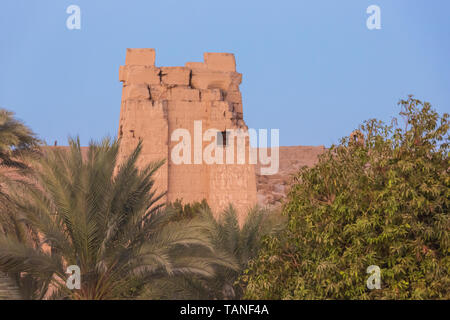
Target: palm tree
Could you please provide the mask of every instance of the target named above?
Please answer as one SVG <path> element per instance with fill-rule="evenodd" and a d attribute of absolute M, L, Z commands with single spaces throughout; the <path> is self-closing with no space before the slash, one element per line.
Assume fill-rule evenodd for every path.
<path fill-rule="evenodd" d="M 264 236 L 277 233 L 284 227 L 284 219 L 276 213 L 256 207 L 249 211 L 244 224 L 240 227 L 235 209 L 231 205 L 220 215 L 220 219 L 216 220 L 210 208 L 204 202 L 182 208 L 181 216 L 185 216 L 187 211 L 190 217 L 194 208 L 198 209 L 196 216 L 210 224 L 210 230 L 216 254 L 231 258 L 235 265 L 233 268 L 218 264 L 215 269 L 215 275 L 212 279 L 199 276 L 187 277 L 183 275 L 169 281 L 154 283 L 151 289 L 147 292 L 148 296 L 169 299 L 212 299 L 216 300 L 233 299 L 239 299 L 242 295 L 242 289 L 236 282 L 247 266 L 249 261 L 257 255 Z M 173 206 L 180 210 L 179 203 L 175 202 Z"/>
<path fill-rule="evenodd" d="M 141 151 L 141 142 L 122 164 L 117 163 L 119 143 L 106 138 L 100 143 L 91 142 L 87 153 L 83 156 L 79 139 L 69 139 L 69 150 L 50 150 L 36 166 L 35 185 L 20 185 L 13 193 L 15 208 L 22 223 L 28 227 L 27 236 L 34 238 L 34 245 L 18 241 L 16 237 L 8 235 L 0 237 L 0 270 L 14 275 L 18 278 L 31 277 L 40 281 L 38 298 L 103 299 L 132 298 L 141 294 L 146 284 L 156 279 L 162 280 L 181 275 L 190 276 L 213 277 L 217 265 L 231 266 L 229 262 L 214 255 L 207 223 L 199 218 L 188 221 L 171 221 L 172 212 L 162 208 L 161 201 L 163 194 L 157 194 L 153 189 L 153 175 L 163 162 L 152 163 L 140 171 L 135 164 Z M 70 290 L 65 283 L 67 278 L 66 269 L 68 265 L 77 265 L 81 271 L 81 290 Z"/>
<path fill-rule="evenodd" d="M 10 180 L 24 174 L 29 167 L 24 160 L 25 157 L 34 154 L 38 154 L 38 147 L 41 143 L 30 129 L 20 121 L 14 118 L 14 113 L 11 112 L 4 109 L 0 109 L 0 214 L 5 211 L 4 205 L 8 202 L 7 194 L 1 189 L 6 180 Z"/>
<path fill-rule="evenodd" d="M 40 142 L 29 128 L 20 121 L 14 118 L 14 113 L 0 108 L 0 166 L 3 166 L 13 168 L 24 168 L 27 166 L 19 158 L 24 154 L 34 150 L 38 146 Z"/>
<path fill-rule="evenodd" d="M 10 204 L 8 196 L 4 189 L 4 184 L 8 181 L 20 179 L 21 176 L 27 172 L 28 167 L 23 157 L 33 154 L 37 154 L 38 147 L 40 142 L 32 131 L 20 121 L 14 118 L 14 113 L 0 109 L 0 234 L 4 233 L 15 234 L 20 237 L 21 228 L 16 218 L 10 210 Z M 0 272 L 0 299 L 17 299 L 21 297 L 19 289 L 13 279 L 7 275 Z"/>

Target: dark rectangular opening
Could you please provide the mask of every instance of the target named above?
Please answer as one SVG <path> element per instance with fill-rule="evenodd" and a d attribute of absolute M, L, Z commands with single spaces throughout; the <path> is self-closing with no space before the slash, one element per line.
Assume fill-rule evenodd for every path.
<path fill-rule="evenodd" d="M 227 131 L 217 132 L 217 145 L 220 146 L 226 146 L 227 144 Z"/>

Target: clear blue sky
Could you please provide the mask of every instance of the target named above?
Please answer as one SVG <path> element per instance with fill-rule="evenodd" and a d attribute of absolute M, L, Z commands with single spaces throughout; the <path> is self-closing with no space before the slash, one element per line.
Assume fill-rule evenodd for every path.
<path fill-rule="evenodd" d="M 125 62 L 126 48 L 156 48 L 156 65 L 165 66 L 183 65 L 187 61 L 202 61 L 203 52 L 231 52 L 236 54 L 238 71 L 243 73 L 244 118 L 250 128 L 279 128 L 281 145 L 330 145 L 349 133 L 366 119 L 375 117 L 387 121 L 398 112 L 396 102 L 410 93 L 430 102 L 441 113 L 450 111 L 450 0 L 359 0 L 259 1 L 229 0 L 225 1 L 73 0 L 1 0 L 0 8 L 0 106 L 12 110 L 48 143 L 66 144 L 68 136 L 79 134 L 84 145 L 92 138 L 98 139 L 108 134 L 117 135 L 122 85 L 118 80 L 118 67 Z M 81 30 L 67 30 L 66 25 L 66 9 L 71 3 L 81 7 Z M 381 30 L 368 30 L 366 26 L 366 8 L 373 3 L 381 7 Z"/>

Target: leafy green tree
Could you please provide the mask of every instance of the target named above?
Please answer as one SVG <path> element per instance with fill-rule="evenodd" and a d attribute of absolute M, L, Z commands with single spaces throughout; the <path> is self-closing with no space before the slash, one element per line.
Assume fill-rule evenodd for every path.
<path fill-rule="evenodd" d="M 290 220 L 288 229 L 280 238 L 270 237 L 265 240 L 264 248 L 256 259 L 252 261 L 242 280 L 247 286 L 244 298 L 251 299 L 449 299 L 450 278 L 449 239 L 450 222 L 448 214 L 450 205 L 449 146 L 449 114 L 440 115 L 428 104 L 410 97 L 399 102 L 402 108 L 400 114 L 405 120 L 404 124 L 398 125 L 396 120 L 390 125 L 383 125 L 380 121 L 372 120 L 364 122 L 354 139 L 344 138 L 338 146 L 333 146 L 323 155 L 315 167 L 301 169 L 283 210 Z M 369 290 L 366 286 L 369 275 L 365 272 L 371 264 L 381 268 L 381 289 Z"/>
<path fill-rule="evenodd" d="M 140 294 L 144 284 L 153 279 L 168 279 L 177 275 L 213 277 L 215 263 L 222 263 L 209 254 L 213 248 L 208 232 L 208 224 L 198 219 L 180 222 L 172 221 L 171 213 L 162 209 L 160 201 L 163 194 L 157 195 L 153 188 L 154 183 L 152 176 L 163 162 L 153 163 L 139 171 L 135 164 L 141 150 L 141 143 L 123 163 L 117 164 L 119 143 L 105 139 L 100 143 L 92 142 L 84 156 L 79 141 L 71 139 L 69 150 L 51 149 L 39 162 L 33 165 L 36 169 L 32 178 L 35 183 L 17 186 L 12 192 L 12 198 L 19 221 L 27 232 L 24 236 L 33 238 L 32 242 L 19 240 L 15 233 L 0 236 L 0 270 L 14 276 L 19 282 L 30 276 L 41 284 L 35 298 L 96 299 L 132 298 Z M 69 290 L 66 285 L 67 276 L 66 269 L 68 265 L 78 265 L 81 270 L 81 290 Z"/>

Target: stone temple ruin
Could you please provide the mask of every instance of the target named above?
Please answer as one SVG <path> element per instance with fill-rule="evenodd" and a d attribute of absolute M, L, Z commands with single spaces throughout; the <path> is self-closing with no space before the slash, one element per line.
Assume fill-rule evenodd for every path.
<path fill-rule="evenodd" d="M 143 167 L 151 162 L 166 159 L 165 164 L 155 174 L 155 186 L 159 192 L 167 191 L 164 201 L 182 200 L 185 204 L 206 199 L 214 212 L 218 214 L 231 203 L 238 211 L 240 222 L 244 219 L 248 209 L 257 203 L 262 206 L 271 206 L 279 204 L 289 189 L 291 178 L 301 166 L 313 166 L 317 161 L 317 157 L 326 150 L 323 146 L 296 146 L 279 148 L 280 167 L 278 173 L 273 175 L 261 175 L 258 170 L 261 164 L 253 165 L 249 160 L 249 151 L 243 165 L 235 161 L 231 164 L 207 164 L 195 154 L 195 150 L 191 147 L 190 163 L 175 164 L 171 159 L 171 154 L 175 146 L 180 143 L 177 139 L 172 139 L 172 134 L 178 129 L 185 129 L 196 139 L 195 131 L 200 130 L 200 136 L 213 127 L 221 133 L 234 129 L 248 130 L 243 118 L 243 106 L 239 86 L 242 80 L 242 75 L 236 71 L 235 56 L 229 53 L 204 53 L 204 62 L 187 62 L 184 67 L 155 67 L 155 49 L 127 49 L 125 65 L 120 67 L 119 78 L 123 85 L 119 130 L 121 144 L 119 157 L 122 159 L 132 152 L 141 139 L 144 147 L 137 165 Z M 222 139 L 223 157 L 231 156 L 236 160 L 237 152 L 228 152 L 237 149 L 236 140 Z M 201 140 L 191 141 L 191 145 L 200 144 L 203 151 L 211 142 Z M 195 127 L 194 121 L 201 121 L 202 125 L 200 129 Z M 247 139 L 246 147 L 250 146 Z"/>
<path fill-rule="evenodd" d="M 244 165 L 235 161 L 231 164 L 206 164 L 191 150 L 192 163 L 175 164 L 171 159 L 172 148 L 180 142 L 172 140 L 172 133 L 177 129 L 187 129 L 197 144 L 201 144 L 203 150 L 212 143 L 199 140 L 196 135 L 194 121 L 201 121 L 201 136 L 210 128 L 217 129 L 220 133 L 225 134 L 220 146 L 225 157 L 231 146 L 236 150 L 236 141 L 227 141 L 225 130 L 235 129 L 248 130 L 243 118 L 243 106 L 239 87 L 243 75 L 237 72 L 234 54 L 224 53 L 204 53 L 204 62 L 187 62 L 184 67 L 155 67 L 155 49 L 127 49 L 125 65 L 120 67 L 119 78 L 123 85 L 119 130 L 119 136 L 121 143 L 119 158 L 124 159 L 135 147 L 140 139 L 144 144 L 138 164 L 141 168 L 153 161 L 166 159 L 165 165 L 156 172 L 155 185 L 158 191 L 167 191 L 165 201 L 172 202 L 179 199 L 186 203 L 206 199 L 214 212 L 219 213 L 231 203 L 236 208 L 241 222 L 248 209 L 257 203 L 257 194 L 255 165 L 249 164 L 248 157 Z M 220 142 L 217 136 L 213 141 Z M 231 156 L 237 156 L 235 151 Z"/>
<path fill-rule="evenodd" d="M 251 165 L 247 158 L 245 164 L 217 164 L 196 163 L 193 147 L 191 153 L 192 164 L 175 164 L 170 161 L 170 153 L 177 141 L 171 141 L 171 135 L 177 128 L 185 128 L 193 134 L 195 121 L 202 120 L 202 134 L 209 128 L 215 128 L 221 132 L 230 129 L 239 128 L 245 131 L 247 127 L 243 120 L 243 108 L 239 86 L 243 76 L 236 72 L 234 55 L 226 53 L 204 53 L 204 62 L 189 62 L 183 67 L 155 67 L 155 51 L 151 49 L 127 49 L 126 64 L 120 67 L 119 77 L 123 84 L 123 89 L 119 128 L 119 136 L 121 140 L 119 160 L 127 156 L 142 138 L 143 148 L 138 164 L 141 168 L 153 161 L 166 159 L 165 164 L 155 174 L 155 186 L 158 192 L 167 192 L 163 201 L 174 201 L 179 199 L 186 203 L 206 199 L 216 215 L 231 203 L 237 209 L 241 223 L 248 209 L 256 203 L 262 206 L 276 206 L 284 199 L 289 189 L 293 176 L 301 166 L 313 166 L 317 161 L 317 157 L 326 150 L 323 146 L 292 146 L 279 148 L 279 170 L 277 174 L 261 176 L 259 168 L 261 164 Z M 0 166 L 0 172 L 9 176 L 14 176 L 14 172 Z M 225 158 L 231 142 L 227 140 L 223 155 Z M 211 144 L 201 140 L 202 147 Z M 68 148 L 62 146 L 50 148 Z"/>

